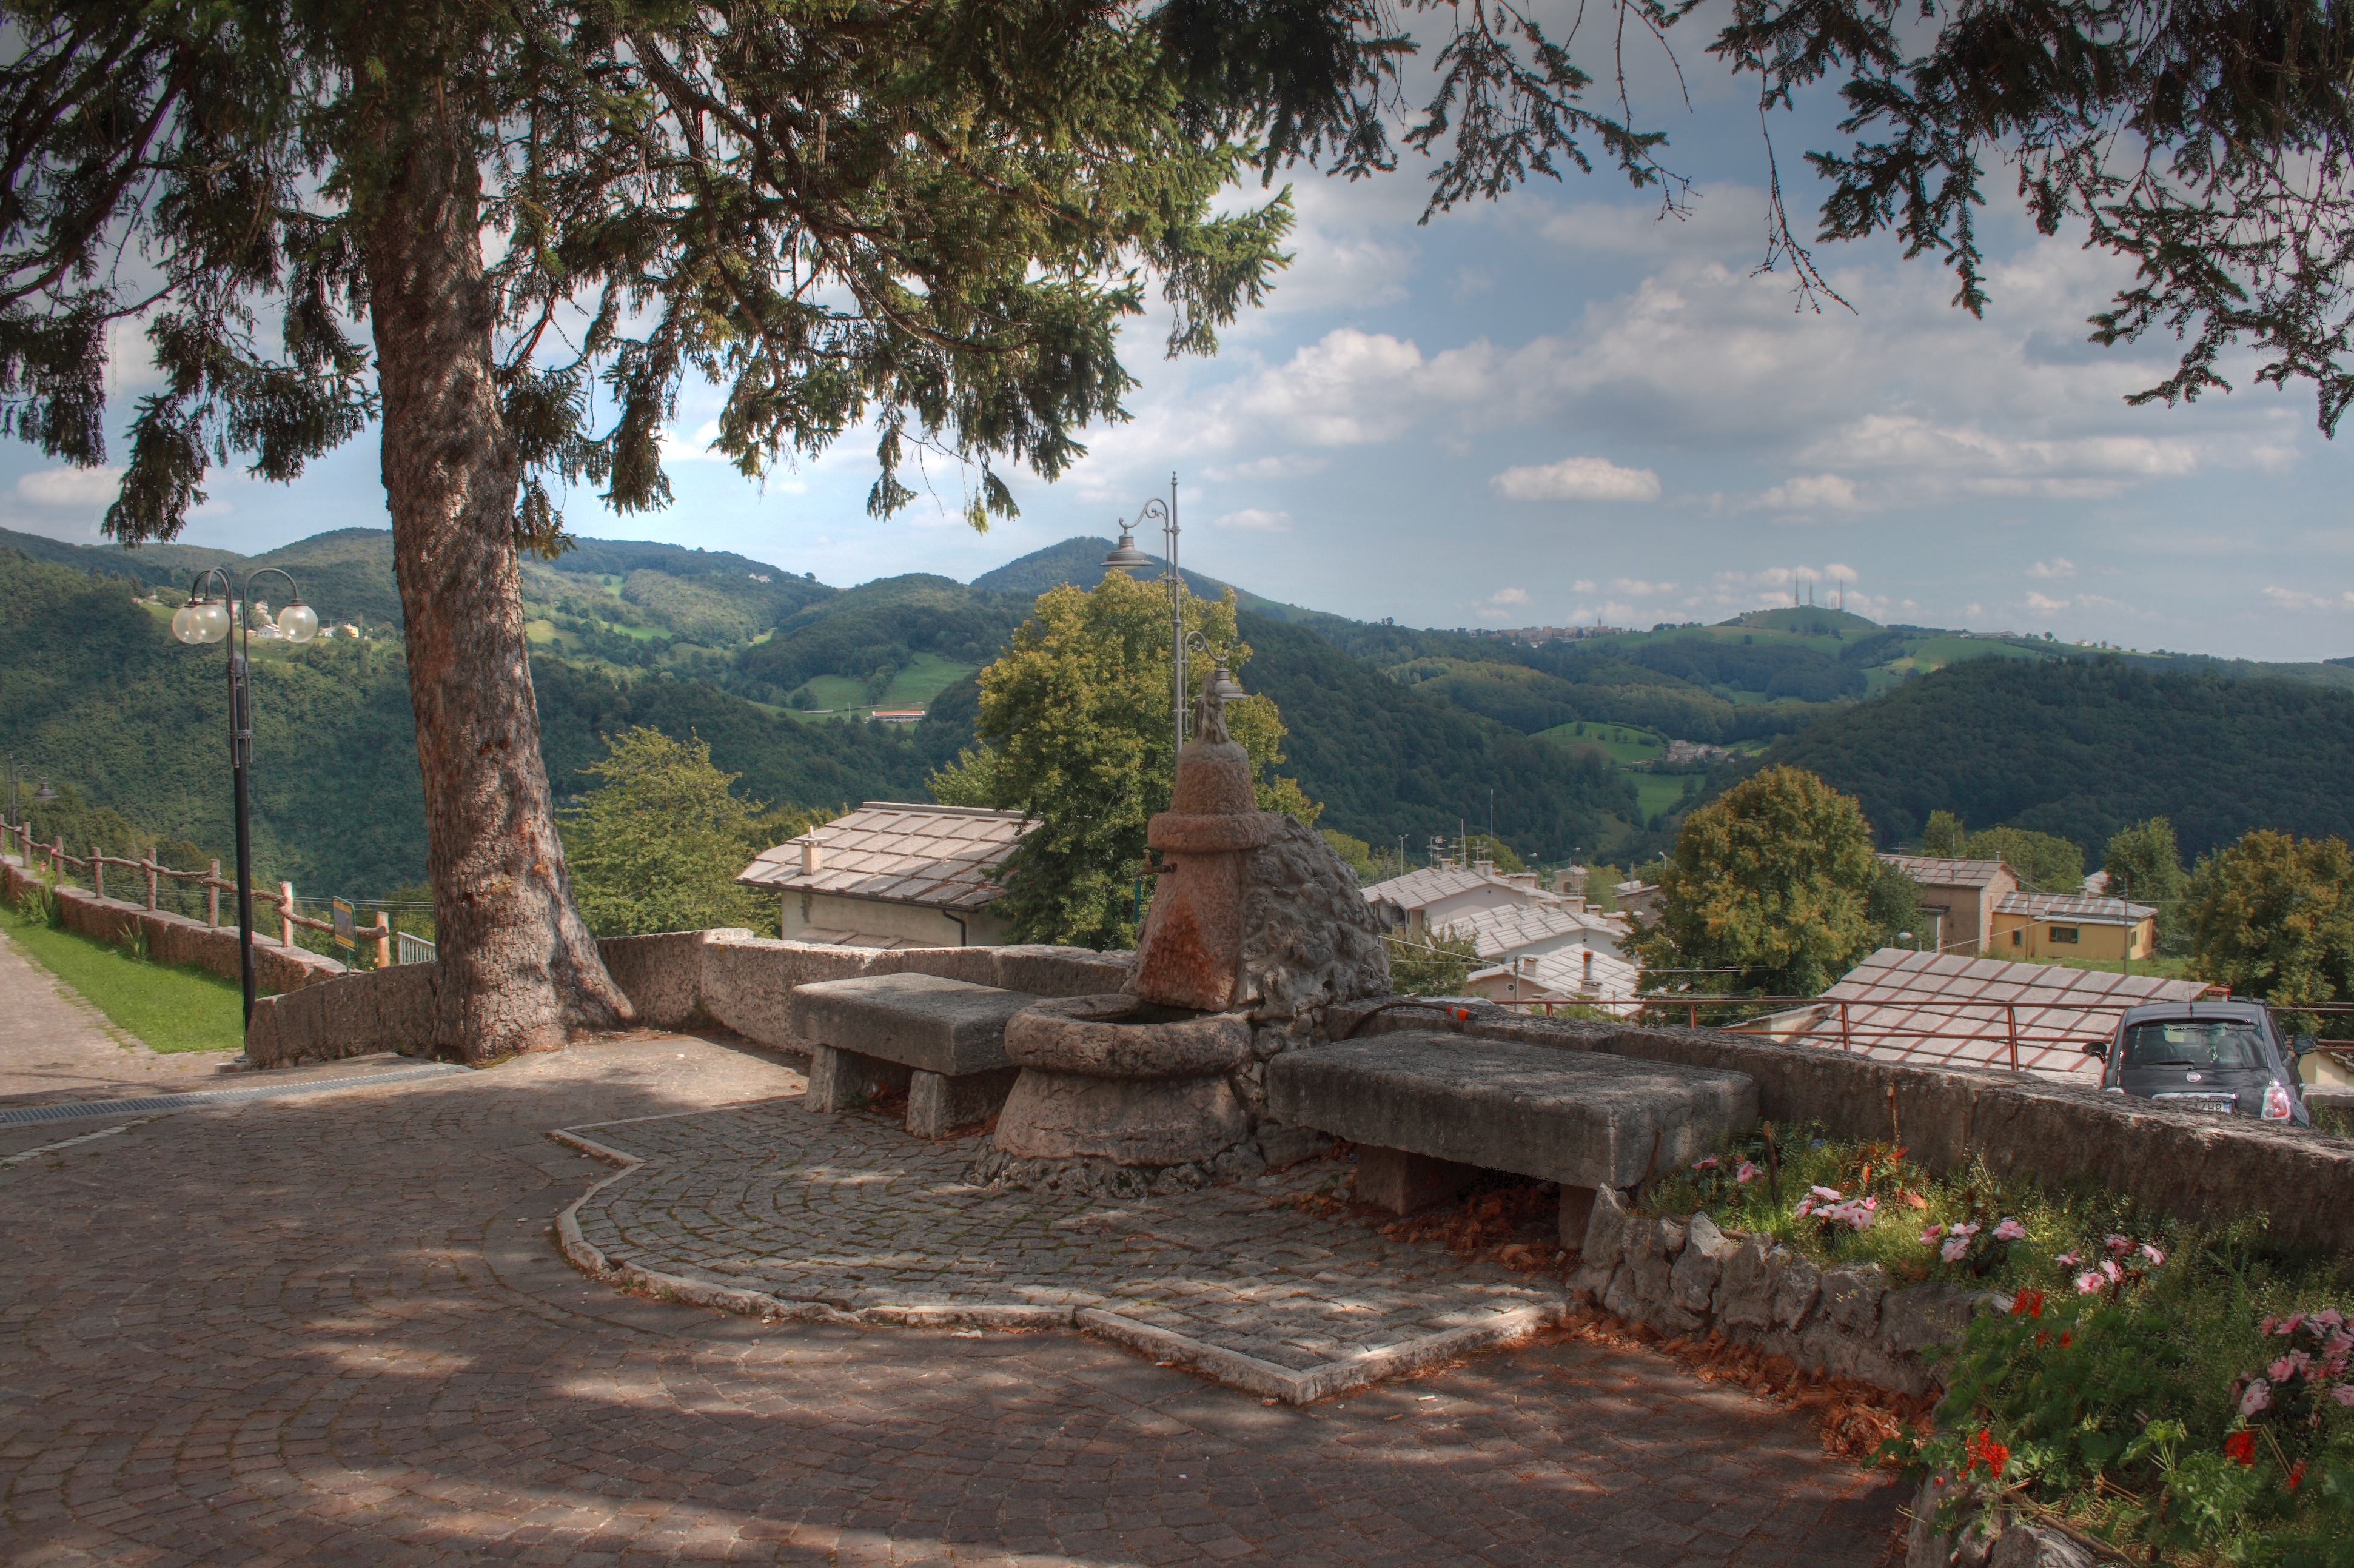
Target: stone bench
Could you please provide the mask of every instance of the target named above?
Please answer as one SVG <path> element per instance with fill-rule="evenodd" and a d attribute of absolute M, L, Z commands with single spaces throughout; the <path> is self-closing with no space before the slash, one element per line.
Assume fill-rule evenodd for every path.
<path fill-rule="evenodd" d="M 896 1092 L 907 1095 L 906 1127 L 911 1137 L 942 1138 L 953 1128 L 984 1120 L 1001 1109 L 1019 1074 L 1004 1051 L 1005 1024 L 1015 1013 L 1041 1000 L 1034 994 L 924 974 L 904 972 L 801 984 L 792 991 L 792 1029 L 811 1044 L 805 1107 L 812 1112 L 833 1112 Z"/>
<path fill-rule="evenodd" d="M 1561 1233 L 1565 1246 L 1582 1245 L 1596 1188 L 1626 1189 L 1709 1153 L 1723 1134 L 1755 1124 L 1758 1099 L 1754 1081 L 1743 1073 L 1434 1032 L 1411 1031 L 1282 1053 L 1267 1066 L 1267 1112 L 1286 1123 L 1315 1128 L 1358 1144 L 1357 1198 L 1404 1213 L 1460 1194 L 1483 1169 L 1507 1171 L 1562 1184 Z"/>

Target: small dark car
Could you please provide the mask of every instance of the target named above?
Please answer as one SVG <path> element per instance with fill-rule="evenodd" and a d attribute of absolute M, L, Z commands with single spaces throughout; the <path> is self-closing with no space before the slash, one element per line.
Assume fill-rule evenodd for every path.
<path fill-rule="evenodd" d="M 2086 1054 L 2104 1056 L 2103 1089 L 2192 1108 L 2311 1126 L 2297 1072 L 2296 1058 L 2315 1047 L 2309 1039 L 2285 1040 L 2267 1007 L 2248 1001 L 2155 1003 L 2126 1011 L 2111 1041 L 2086 1046 Z"/>

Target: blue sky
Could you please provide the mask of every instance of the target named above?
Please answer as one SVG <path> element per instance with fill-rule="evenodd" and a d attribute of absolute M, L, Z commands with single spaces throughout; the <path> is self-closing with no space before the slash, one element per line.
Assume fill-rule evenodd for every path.
<path fill-rule="evenodd" d="M 1876 618 L 2274 659 L 2354 656 L 2354 520 L 2349 517 L 2349 441 L 2319 437 L 2309 390 L 2254 387 L 2246 361 L 2227 372 L 2239 390 L 2185 408 L 2127 408 L 2122 397 L 2171 367 L 2168 343 L 2104 351 L 2084 343 L 2084 324 L 2126 273 L 2071 234 L 2039 239 L 1999 193 L 1983 217 L 1994 302 L 1983 322 L 1950 308 L 1951 275 L 1886 243 L 1821 248 L 1817 260 L 1854 309 L 1798 310 L 1787 272 L 1764 274 L 1766 156 L 1751 97 L 1684 42 L 1693 107 L 1686 113 L 1654 61 L 1637 72 L 1637 93 L 1673 137 L 1665 161 L 1697 182 L 1689 217 L 1660 219 L 1656 200 L 1607 172 L 1536 185 L 1419 228 L 1424 168 L 1352 185 L 1299 175 L 1297 256 L 1267 309 L 1235 324 L 1214 360 L 1160 358 L 1165 320 L 1148 315 L 1128 333 L 1133 419 L 1092 433 L 1089 456 L 1055 485 L 1016 477 L 1023 516 L 979 537 L 958 518 L 966 476 L 934 464 L 925 502 L 887 524 L 864 516 L 872 443 L 856 441 L 757 486 L 700 455 L 715 398 L 684 403 L 673 450 L 676 504 L 662 516 L 614 518 L 584 494 L 567 503 L 577 533 L 729 548 L 841 586 L 917 569 L 964 578 L 1074 533 L 1107 534 L 1179 474 L 1185 564 L 1275 598 L 1359 617 L 1444 627 L 1714 620 L 1807 589 Z M 254 551 L 327 528 L 384 522 L 372 434 L 283 488 L 218 474 L 186 540 Z M 62 537 L 94 540 L 111 478 L 57 470 L 28 446 L 0 446 L 0 524 Z M 1829 141 L 1821 101 L 1774 127 L 1794 207 L 1809 217 L 1820 196 L 1798 154 Z M 117 408 L 147 379 L 130 339 Z"/>

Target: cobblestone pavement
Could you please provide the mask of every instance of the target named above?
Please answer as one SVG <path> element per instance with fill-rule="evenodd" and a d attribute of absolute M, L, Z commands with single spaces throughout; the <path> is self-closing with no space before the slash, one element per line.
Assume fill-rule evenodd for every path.
<path fill-rule="evenodd" d="M 0 1171 L 11 1265 L 0 1280 L 0 1561 L 23 1568 L 57 1564 L 554 1563 L 589 1568 L 687 1561 L 1111 1566 L 1261 1561 L 1294 1565 L 1871 1563 L 1889 1535 L 1895 1489 L 1822 1454 L 1804 1421 L 1656 1358 L 1570 1341 L 1485 1357 L 1440 1374 L 1313 1406 L 1267 1405 L 1067 1331 L 982 1334 L 760 1321 L 628 1296 L 581 1277 L 553 1249 L 550 1218 L 607 1169 L 548 1139 L 548 1128 L 701 1109 L 796 1090 L 789 1065 L 737 1045 L 647 1035 L 517 1062 L 492 1072 L 174 1115 Z"/>
<path fill-rule="evenodd" d="M 1136 1202 L 1064 1193 L 985 1192 L 962 1179 L 989 1145 L 981 1137 L 919 1143 L 875 1115 L 811 1115 L 790 1100 L 740 1109 L 573 1130 L 647 1163 L 601 1186 L 577 1215 L 584 1237 L 610 1258 L 628 1258 L 657 1272 L 749 1287 L 774 1299 L 853 1312 L 981 1307 L 1097 1308 L 1293 1372 L 1341 1369 L 1371 1351 L 1395 1351 L 1517 1319 L 1531 1329 L 1566 1314 L 1567 1298 L 1555 1281 L 1528 1278 L 1490 1264 L 1463 1266 L 1437 1247 L 1401 1247 L 1364 1227 L 1309 1214 L 1283 1200 L 1313 1191 L 1338 1169 L 1319 1161 L 1249 1183 Z"/>

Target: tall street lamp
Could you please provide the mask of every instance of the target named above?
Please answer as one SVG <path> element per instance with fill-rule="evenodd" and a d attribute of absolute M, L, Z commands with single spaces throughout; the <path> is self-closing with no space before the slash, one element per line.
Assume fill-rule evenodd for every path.
<path fill-rule="evenodd" d="M 1149 499 L 1139 511 L 1138 524 L 1158 517 L 1164 534 L 1166 569 L 1161 579 L 1169 585 L 1172 633 L 1172 726 L 1175 746 L 1182 751 L 1187 726 L 1185 668 L 1186 638 L 1182 623 L 1183 584 L 1179 567 L 1178 478 L 1172 471 L 1168 500 Z M 1150 557 L 1135 546 L 1132 529 L 1122 520 L 1119 542 L 1105 561 L 1106 568 L 1131 572 L 1150 564 Z"/>
<path fill-rule="evenodd" d="M 227 571 L 214 567 L 197 577 L 189 599 L 174 615 L 171 628 L 177 640 L 189 644 L 225 643 L 228 656 L 230 739 L 234 801 L 237 895 L 243 1012 L 241 1034 L 249 1032 L 256 997 L 250 869 L 248 775 L 252 747 L 248 655 L 251 635 L 252 587 L 260 577 L 274 574 L 288 581 L 290 600 L 263 635 L 306 644 L 319 630 L 319 617 L 302 599 L 295 579 L 281 568 L 262 567 L 248 575 L 241 596 Z M 209 591 L 217 581 L 219 597 Z"/>

